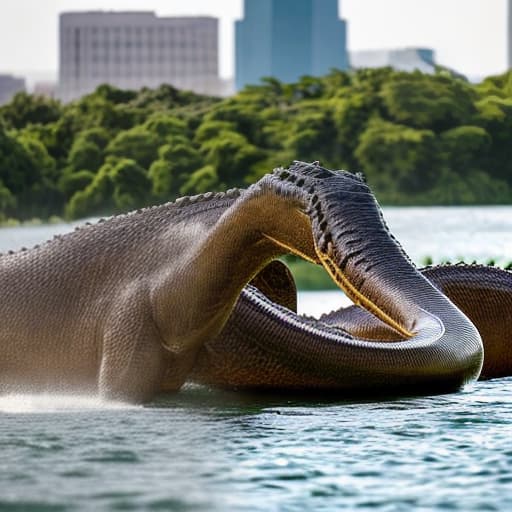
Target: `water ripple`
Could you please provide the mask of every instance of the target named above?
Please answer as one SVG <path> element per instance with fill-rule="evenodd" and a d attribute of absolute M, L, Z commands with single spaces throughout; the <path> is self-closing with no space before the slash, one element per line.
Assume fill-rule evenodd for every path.
<path fill-rule="evenodd" d="M 178 395 L 162 397 L 149 407 L 135 408 L 86 402 L 68 403 L 46 397 L 37 406 L 14 408 L 1 401 L 0 428 L 2 510 L 271 510 L 430 510 L 506 510 L 512 508 L 512 452 L 509 441 L 512 424 L 511 390 L 512 378 L 483 383 L 457 394 L 381 401 L 323 401 L 264 395 L 241 395 L 193 387 Z"/>

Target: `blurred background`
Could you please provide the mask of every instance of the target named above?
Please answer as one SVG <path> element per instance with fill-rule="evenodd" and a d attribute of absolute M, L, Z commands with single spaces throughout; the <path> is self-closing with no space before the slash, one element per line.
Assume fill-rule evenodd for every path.
<path fill-rule="evenodd" d="M 508 264 L 512 258 L 509 218 L 512 195 L 512 76 L 509 71 L 512 59 L 512 2 L 477 0 L 281 0 L 167 1 L 21 0 L 0 5 L 0 224 L 16 229 L 27 224 L 49 223 L 67 230 L 66 221 L 113 214 L 206 191 L 248 186 L 270 170 L 295 160 L 319 160 L 327 167 L 363 171 L 397 234 L 418 264 L 460 259 Z M 3 244 L 9 248 L 33 241 L 31 233 L 27 240 L 5 235 Z M 304 286 L 327 286 L 327 280 L 306 284 L 309 269 L 297 271 Z"/>

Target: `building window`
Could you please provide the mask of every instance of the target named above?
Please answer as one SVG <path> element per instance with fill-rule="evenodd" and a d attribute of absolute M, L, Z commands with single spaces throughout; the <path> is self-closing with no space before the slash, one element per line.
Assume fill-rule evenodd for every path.
<path fill-rule="evenodd" d="M 81 49 L 80 42 L 80 29 L 76 28 L 74 32 L 74 39 L 75 63 L 74 61 L 75 67 L 75 78 L 78 80 L 80 77 L 80 53 Z"/>

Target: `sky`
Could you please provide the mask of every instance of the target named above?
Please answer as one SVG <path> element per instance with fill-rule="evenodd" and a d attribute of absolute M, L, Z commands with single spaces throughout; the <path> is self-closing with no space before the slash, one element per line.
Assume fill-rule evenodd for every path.
<path fill-rule="evenodd" d="M 506 27 L 507 0 L 340 0 L 340 16 L 348 21 L 348 50 L 391 48 L 410 46 L 430 47 L 435 49 L 438 63 L 448 66 L 470 77 L 476 78 L 505 71 L 507 66 Z M 10 72 L 45 79 L 55 77 L 58 64 L 58 13 L 65 11 L 96 10 L 153 10 L 159 15 L 211 15 L 220 18 L 220 72 L 223 77 L 233 77 L 233 22 L 242 17 L 242 0 L 0 0 L 0 72 Z"/>

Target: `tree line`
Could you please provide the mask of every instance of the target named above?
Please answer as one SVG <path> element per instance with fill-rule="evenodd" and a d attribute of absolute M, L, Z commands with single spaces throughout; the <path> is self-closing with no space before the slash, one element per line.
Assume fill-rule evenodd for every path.
<path fill-rule="evenodd" d="M 93 93 L 69 104 L 23 93 L 17 94 L 10 103 L 0 107 L 0 220 L 59 217 L 76 218 L 120 212 L 192 194 L 235 187 L 245 187 L 275 167 L 288 164 L 293 160 L 320 161 L 324 166 L 363 172 L 381 204 L 403 205 L 504 204 L 512 201 L 512 72 L 488 78 L 476 85 L 441 70 L 433 75 L 400 72 L 387 68 L 344 72 L 336 70 L 321 78 L 307 76 L 290 85 L 269 78 L 226 99 L 202 96 L 164 85 L 154 90 L 127 91 L 103 84 Z"/>

